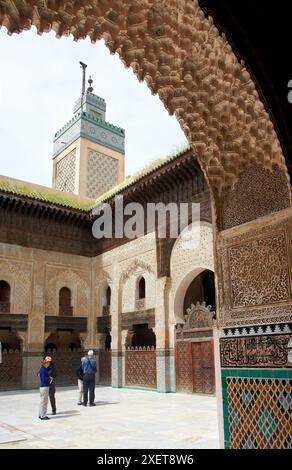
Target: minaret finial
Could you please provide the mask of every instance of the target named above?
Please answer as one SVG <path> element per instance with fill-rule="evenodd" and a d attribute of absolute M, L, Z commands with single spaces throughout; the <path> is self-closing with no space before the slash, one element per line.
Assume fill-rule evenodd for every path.
<path fill-rule="evenodd" d="M 91 93 L 93 92 L 93 88 L 92 85 L 93 81 L 91 77 L 91 75 L 88 80 L 88 83 L 89 85 L 87 89 L 87 92 Z"/>

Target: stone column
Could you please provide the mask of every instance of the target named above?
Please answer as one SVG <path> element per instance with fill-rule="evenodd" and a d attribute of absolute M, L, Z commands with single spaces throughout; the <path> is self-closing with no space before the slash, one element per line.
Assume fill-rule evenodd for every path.
<path fill-rule="evenodd" d="M 40 252 L 36 252 L 35 255 L 32 290 L 32 299 L 31 308 L 28 315 L 28 323 L 27 346 L 23 351 L 23 361 L 22 382 L 22 386 L 27 389 L 32 388 L 37 388 L 39 385 L 39 379 L 37 373 L 40 367 L 40 362 L 44 352 L 44 340 L 45 318 L 45 300 L 44 296 L 45 276 L 45 264 L 43 258 L 42 260 L 43 254 Z"/>
<path fill-rule="evenodd" d="M 129 338 L 129 330 L 122 330 L 121 333 L 122 354 L 122 386 L 125 386 L 126 384 L 126 378 L 125 374 L 126 370 L 126 351 L 128 344 L 127 346 L 127 341 Z M 134 334 L 134 330 L 133 332 L 132 329 L 130 333 L 133 335 Z"/>
<path fill-rule="evenodd" d="M 175 361 L 173 345 L 170 344 L 168 324 L 169 320 L 168 297 L 169 277 L 161 277 L 156 280 L 156 294 L 155 317 L 156 350 L 157 385 L 157 390 L 163 393 L 175 391 Z"/>
<path fill-rule="evenodd" d="M 122 289 L 120 285 L 119 280 L 118 266 L 115 266 L 113 276 L 113 283 L 111 301 L 111 315 L 112 327 L 111 331 L 112 341 L 112 386 L 116 388 L 123 386 L 123 356 L 121 336 L 121 322 L 122 300 L 122 292 L 120 292 Z"/>
<path fill-rule="evenodd" d="M 89 312 L 87 320 L 87 324 L 88 340 L 89 347 L 95 350 L 98 350 L 97 335 L 97 308 L 95 294 L 95 280 L 94 259 L 89 260 L 89 267 L 91 275 L 90 275 L 89 298 Z"/>

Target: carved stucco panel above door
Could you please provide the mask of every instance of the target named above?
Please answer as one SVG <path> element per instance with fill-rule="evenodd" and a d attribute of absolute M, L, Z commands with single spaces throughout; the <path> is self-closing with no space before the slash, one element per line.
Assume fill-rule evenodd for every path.
<path fill-rule="evenodd" d="M 218 246 L 218 251 L 223 280 L 220 286 L 219 298 L 221 309 L 220 325 L 226 326 L 263 323 L 267 321 L 274 322 L 292 321 L 291 267 L 291 223 L 289 219 L 270 225 L 263 220 L 262 227 L 258 227 L 247 233 L 242 233 L 238 236 L 222 238 Z"/>
<path fill-rule="evenodd" d="M 272 304 L 279 302 L 285 302 L 291 300 L 291 293 L 289 275 L 287 249 L 287 245 L 284 231 L 280 231 L 274 233 L 267 237 L 251 239 L 251 241 L 230 247 L 228 251 L 229 258 L 231 289 L 231 308 L 239 308 Z"/>

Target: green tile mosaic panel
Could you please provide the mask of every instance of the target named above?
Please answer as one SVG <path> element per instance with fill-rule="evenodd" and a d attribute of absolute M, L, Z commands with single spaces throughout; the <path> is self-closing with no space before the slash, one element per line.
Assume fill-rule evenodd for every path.
<path fill-rule="evenodd" d="M 240 370 L 222 370 L 225 446 L 229 448 L 253 449 L 258 448 L 292 449 L 292 371 L 275 371 L 260 370 L 256 371 Z"/>

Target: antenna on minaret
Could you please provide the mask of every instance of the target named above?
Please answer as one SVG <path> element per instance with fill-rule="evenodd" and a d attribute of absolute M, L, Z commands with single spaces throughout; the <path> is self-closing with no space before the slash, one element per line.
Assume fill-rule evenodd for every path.
<path fill-rule="evenodd" d="M 81 105 L 81 114 L 83 111 L 83 105 L 85 90 L 86 71 L 87 64 L 84 63 L 80 61 L 80 65 L 83 70 L 82 73 L 82 88 Z"/>

